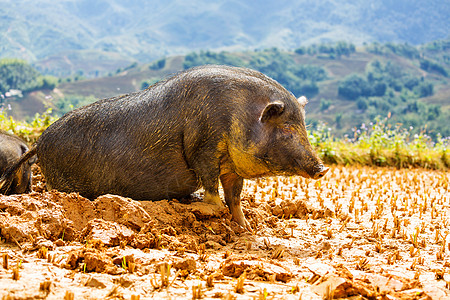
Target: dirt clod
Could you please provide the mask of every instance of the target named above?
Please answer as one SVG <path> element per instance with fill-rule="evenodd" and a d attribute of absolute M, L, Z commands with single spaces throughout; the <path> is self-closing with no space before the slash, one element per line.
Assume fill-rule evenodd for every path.
<path fill-rule="evenodd" d="M 197 269 L 197 265 L 195 260 L 190 258 L 179 261 L 173 264 L 173 267 L 176 269 L 185 270 L 191 272 L 196 270 Z"/>

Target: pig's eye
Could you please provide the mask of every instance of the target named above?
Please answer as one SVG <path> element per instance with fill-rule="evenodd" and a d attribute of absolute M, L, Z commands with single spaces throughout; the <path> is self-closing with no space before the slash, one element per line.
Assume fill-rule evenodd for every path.
<path fill-rule="evenodd" d="M 282 128 L 281 130 L 284 135 L 292 137 L 292 136 L 295 132 L 295 130 L 294 126 L 293 126 L 289 124 L 285 124 Z"/>

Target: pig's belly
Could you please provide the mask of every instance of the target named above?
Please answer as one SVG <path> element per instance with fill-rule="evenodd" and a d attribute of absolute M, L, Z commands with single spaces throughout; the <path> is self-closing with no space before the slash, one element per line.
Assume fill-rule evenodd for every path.
<path fill-rule="evenodd" d="M 155 161 L 145 164 L 141 161 L 135 163 L 140 168 L 131 168 L 114 162 L 114 160 L 104 161 L 93 168 L 94 162 L 84 160 L 81 165 L 74 168 L 73 165 L 69 167 L 61 164 L 44 164 L 42 169 L 47 181 L 47 188 L 54 189 L 64 192 L 77 192 L 81 195 L 87 198 L 92 199 L 104 194 L 113 194 L 131 198 L 135 200 L 157 200 L 177 198 L 181 198 L 189 195 L 199 189 L 201 185 L 194 171 L 188 168 L 185 162 L 179 158 L 174 160 L 172 159 Z"/>
<path fill-rule="evenodd" d="M 150 200 L 177 199 L 188 196 L 200 188 L 201 186 L 200 182 L 192 171 L 186 170 L 172 170 L 171 174 L 166 174 L 163 176 L 151 176 L 144 182 L 145 188 L 142 186 L 138 186 L 128 193 L 130 197 L 136 200 Z"/>

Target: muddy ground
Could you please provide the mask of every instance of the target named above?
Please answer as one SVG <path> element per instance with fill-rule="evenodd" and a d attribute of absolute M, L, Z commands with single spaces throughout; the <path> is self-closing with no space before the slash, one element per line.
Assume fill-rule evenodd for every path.
<path fill-rule="evenodd" d="M 0 281 L 0 299 L 311 299 L 450 299 L 450 241 L 449 232 L 450 212 L 449 173 L 414 169 L 397 169 L 335 166 L 320 182 L 298 177 L 261 179 L 246 182 L 242 201 L 245 214 L 253 227 L 253 233 L 246 232 L 231 220 L 230 214 L 201 202 L 201 193 L 189 200 L 137 201 L 112 195 L 104 195 L 91 202 L 80 195 L 46 191 L 44 179 L 38 173 L 34 179 L 34 192 L 27 195 L 0 196 Z"/>

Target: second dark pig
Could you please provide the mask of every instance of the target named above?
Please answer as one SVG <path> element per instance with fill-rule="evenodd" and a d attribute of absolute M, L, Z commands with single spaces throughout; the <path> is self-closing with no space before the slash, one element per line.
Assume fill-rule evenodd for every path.
<path fill-rule="evenodd" d="M 28 151 L 28 147 L 24 140 L 16 136 L 0 130 L 0 177 L 1 179 L 4 173 L 18 161 L 19 161 L 20 157 Z M 11 194 L 17 194 L 29 192 L 31 191 L 31 165 L 34 161 L 28 161 L 28 162 L 20 165 L 12 174 L 10 182 L 0 190 L 0 193 L 8 195 Z"/>
<path fill-rule="evenodd" d="M 281 175 L 298 175 L 315 179 L 321 178 L 328 170 L 314 152 L 309 142 L 305 125 L 305 97 L 297 98 L 275 81 L 259 72 L 250 69 L 221 66 L 203 66 L 184 71 L 143 91 L 99 101 L 68 113 L 50 126 L 42 135 L 33 149 L 37 154 L 49 188 L 67 192 L 75 191 L 91 199 L 106 193 L 121 195 L 137 200 L 155 200 L 186 197 L 203 186 L 205 202 L 223 206 L 218 190 L 220 180 L 223 187 L 225 201 L 235 221 L 245 228 L 251 229 L 241 209 L 240 196 L 244 179 Z"/>

